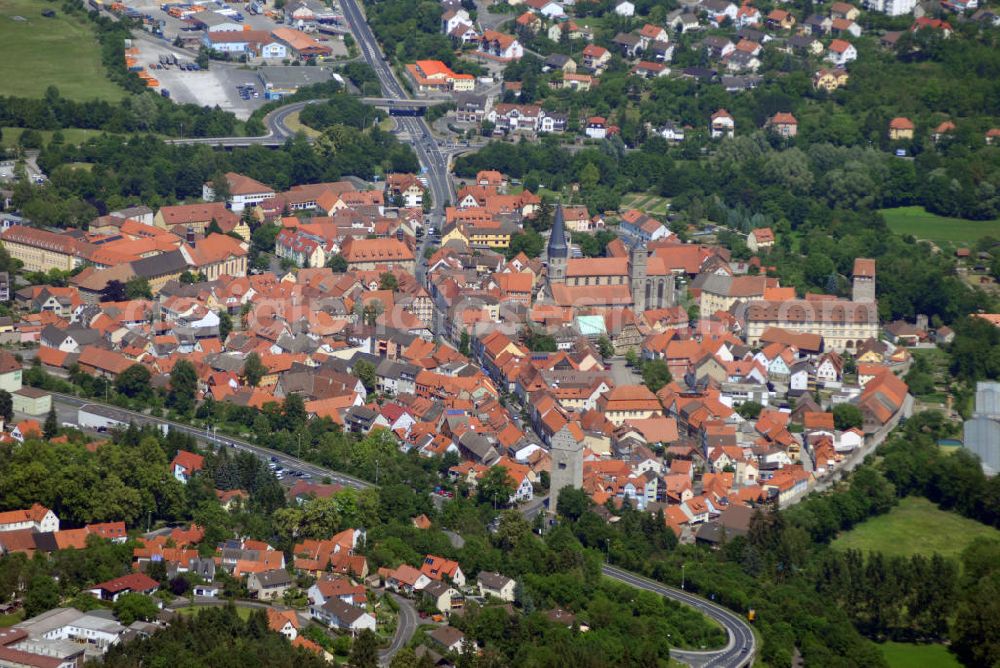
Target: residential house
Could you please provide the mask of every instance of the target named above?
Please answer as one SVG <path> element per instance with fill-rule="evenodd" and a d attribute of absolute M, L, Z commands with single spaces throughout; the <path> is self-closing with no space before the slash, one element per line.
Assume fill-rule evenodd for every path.
<path fill-rule="evenodd" d="M 524 49 L 516 37 L 492 30 L 485 30 L 480 40 L 479 47 L 479 53 L 504 62 L 519 59 L 524 55 Z"/>
<path fill-rule="evenodd" d="M 763 228 L 756 228 L 749 233 L 747 239 L 747 247 L 753 253 L 757 253 L 771 249 L 774 245 L 775 241 L 775 236 L 773 230 L 768 226 Z"/>
<path fill-rule="evenodd" d="M 16 510 L 0 512 L 0 532 L 19 531 L 26 530 L 41 533 L 47 533 L 58 532 L 60 524 L 59 519 L 53 511 L 37 503 L 24 510 Z"/>
<path fill-rule="evenodd" d="M 735 121 L 732 115 L 724 109 L 720 109 L 711 115 L 710 125 L 711 138 L 732 138 L 735 133 Z"/>
<path fill-rule="evenodd" d="M 407 564 L 403 564 L 395 569 L 380 569 L 386 588 L 396 592 L 406 594 L 411 596 L 420 591 L 433 580 L 421 571 Z"/>
<path fill-rule="evenodd" d="M 464 587 L 466 580 L 458 563 L 455 561 L 432 555 L 428 555 L 421 566 L 420 571 L 429 578 L 433 580 L 441 580 L 447 578 L 447 580 L 460 587 Z"/>
<path fill-rule="evenodd" d="M 434 608 L 443 613 L 450 613 L 452 610 L 461 608 L 464 604 L 464 598 L 459 590 L 449 584 L 439 581 L 432 581 L 423 588 L 422 595 L 425 600 L 429 601 Z"/>
<path fill-rule="evenodd" d="M 611 59 L 611 53 L 603 47 L 592 44 L 588 44 L 583 50 L 582 57 L 582 63 L 584 68 L 596 74 L 600 74 L 604 70 Z"/>
<path fill-rule="evenodd" d="M 330 598 L 320 605 L 310 605 L 310 614 L 312 618 L 338 630 L 350 632 L 352 636 L 362 631 L 367 630 L 374 632 L 376 628 L 376 621 L 374 616 L 369 613 L 363 608 L 348 604 L 337 598 Z"/>
<path fill-rule="evenodd" d="M 179 450 L 172 461 L 170 467 L 173 477 L 179 481 L 186 484 L 195 473 L 204 468 L 204 457 L 200 455 L 184 450 Z"/>
<path fill-rule="evenodd" d="M 855 47 L 850 43 L 842 39 L 834 39 L 829 45 L 826 59 L 838 67 L 844 67 L 850 62 L 856 60 L 858 55 Z"/>
<path fill-rule="evenodd" d="M 425 187 L 421 181 L 413 174 L 391 174 L 386 176 L 386 195 L 393 201 L 397 201 L 401 207 L 418 208 L 422 207 Z"/>
<path fill-rule="evenodd" d="M 894 117 L 889 124 L 889 138 L 894 141 L 909 140 L 913 140 L 916 125 L 909 119 L 905 117 Z"/>
<path fill-rule="evenodd" d="M 281 598 L 294 584 L 292 576 L 284 569 L 272 569 L 259 572 L 251 572 L 247 577 L 247 588 L 251 596 L 259 600 L 273 601 Z"/>
<path fill-rule="evenodd" d="M 767 16 L 765 20 L 766 25 L 770 26 L 771 28 L 783 30 L 791 30 L 797 21 L 790 11 L 774 8 Z"/>
<path fill-rule="evenodd" d="M 491 596 L 505 602 L 513 602 L 515 598 L 515 590 L 516 582 L 512 579 L 505 576 L 497 572 L 489 572 L 483 571 L 478 574 L 476 582 L 480 595 L 484 597 Z"/>
<path fill-rule="evenodd" d="M 783 138 L 794 138 L 797 134 L 797 120 L 791 113 L 783 112 L 778 112 L 768 119 L 766 126 L 774 133 Z"/>
<path fill-rule="evenodd" d="M 130 574 L 97 584 L 87 589 L 88 593 L 101 600 L 114 602 L 123 595 L 133 593 L 151 595 L 159 589 L 160 585 L 158 581 L 142 573 L 130 573 Z"/>
<path fill-rule="evenodd" d="M 841 87 L 845 86 L 849 80 L 849 75 L 845 69 L 836 69 L 824 68 L 817 71 L 813 78 L 813 87 L 817 90 L 824 90 L 829 93 L 834 91 Z"/>

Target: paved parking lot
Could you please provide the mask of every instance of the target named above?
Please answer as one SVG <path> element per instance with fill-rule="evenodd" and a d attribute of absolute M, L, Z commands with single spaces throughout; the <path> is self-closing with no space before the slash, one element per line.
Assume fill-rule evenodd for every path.
<path fill-rule="evenodd" d="M 180 30 L 187 24 L 161 10 L 160 4 L 151 0 L 125 0 L 128 7 L 165 22 L 163 38 L 137 32 L 132 43 L 140 49 L 139 61 L 161 83 L 157 90 L 168 89 L 171 99 L 180 104 L 191 103 L 201 106 L 218 107 L 244 120 L 256 109 L 266 102 L 261 82 L 253 68 L 259 63 L 244 64 L 212 61 L 208 71 L 188 71 L 172 66 L 161 69 L 151 68 L 150 64 L 159 64 L 161 55 L 172 55 L 183 63 L 193 63 L 197 53 L 193 48 L 181 48 L 173 46 L 176 36 L 195 37 L 203 33 Z M 244 25 L 253 30 L 271 31 L 280 25 L 265 15 L 253 15 L 240 3 L 228 6 L 242 13 Z M 316 33 L 316 38 L 332 48 L 334 59 L 348 57 L 348 52 L 341 37 Z M 254 84 L 258 97 L 249 96 L 244 100 L 239 87 Z M 218 2 L 201 2 L 209 11 L 226 6 Z"/>
<path fill-rule="evenodd" d="M 125 0 L 126 7 L 137 10 L 143 14 L 151 15 L 156 19 L 165 21 L 164 32 L 164 37 L 172 42 L 179 34 L 187 34 L 180 29 L 187 24 L 180 19 L 172 16 L 160 9 L 161 3 L 154 0 Z M 198 2 L 208 11 L 214 11 L 227 6 L 241 13 L 244 18 L 243 24 L 247 26 L 252 30 L 272 30 L 276 25 L 274 21 L 262 14 L 252 16 L 241 2 L 231 4 L 209 1 Z M 273 7 L 273 2 L 269 7 Z"/>
<path fill-rule="evenodd" d="M 265 103 L 262 86 L 256 72 L 237 64 L 212 62 L 208 71 L 185 71 L 175 66 L 151 71 L 160 83 L 160 89 L 168 89 L 172 100 L 180 104 L 189 103 L 212 107 L 217 106 L 236 115 L 240 119 L 246 120 L 254 110 Z M 158 63 L 160 55 L 175 55 L 180 62 L 193 63 L 193 54 L 174 47 L 165 41 L 147 37 L 133 41 L 140 50 L 140 63 L 149 68 L 149 64 Z M 249 83 L 255 84 L 259 97 L 242 100 L 237 86 Z"/>

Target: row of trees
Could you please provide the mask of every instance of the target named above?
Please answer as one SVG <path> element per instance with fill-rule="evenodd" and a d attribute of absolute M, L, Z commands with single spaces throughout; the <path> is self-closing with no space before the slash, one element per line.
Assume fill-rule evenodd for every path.
<path fill-rule="evenodd" d="M 201 197 L 202 184 L 228 171 L 244 173 L 279 190 L 298 184 L 338 180 L 347 174 L 369 179 L 382 172 L 418 172 L 419 164 L 411 148 L 398 142 L 394 136 L 375 127 L 362 130 L 338 124 L 328 129 L 313 146 L 303 137 L 292 138 L 277 151 L 259 147 L 217 153 L 209 146 L 170 146 L 150 135 L 129 137 L 101 136 L 79 146 L 50 144 L 40 153 L 39 164 L 51 177 L 44 189 L 23 181 L 15 186 L 14 202 L 35 224 L 81 227 L 101 213 L 140 202 L 153 207 Z M 77 169 L 69 163 L 87 163 L 93 166 L 90 170 Z"/>

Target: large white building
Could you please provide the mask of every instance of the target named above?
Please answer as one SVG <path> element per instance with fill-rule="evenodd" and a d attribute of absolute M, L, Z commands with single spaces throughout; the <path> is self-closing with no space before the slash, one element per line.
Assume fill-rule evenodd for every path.
<path fill-rule="evenodd" d="M 1000 469 L 1000 382 L 978 382 L 977 388 L 974 413 L 972 418 L 964 423 L 963 443 L 966 449 L 975 454 L 981 459 L 984 472 L 994 476 Z"/>
<path fill-rule="evenodd" d="M 30 509 L 7 511 L 0 514 L 0 532 L 24 530 L 31 530 L 41 533 L 46 533 L 59 531 L 59 518 L 50 510 L 41 505 L 36 503 Z"/>
<path fill-rule="evenodd" d="M 854 350 L 865 341 L 879 336 L 879 323 L 877 303 L 875 299 L 875 260 L 859 258 L 855 262 L 853 276 L 854 285 L 851 301 L 834 298 L 749 301 L 745 306 L 746 334 L 747 343 L 752 346 L 759 345 L 761 336 L 770 328 L 775 327 L 794 332 L 819 335 L 823 338 L 824 349 L 840 352 Z"/>
<path fill-rule="evenodd" d="M 915 0 L 866 0 L 865 6 L 870 11 L 876 11 L 891 16 L 899 16 L 912 13 L 917 4 Z"/>

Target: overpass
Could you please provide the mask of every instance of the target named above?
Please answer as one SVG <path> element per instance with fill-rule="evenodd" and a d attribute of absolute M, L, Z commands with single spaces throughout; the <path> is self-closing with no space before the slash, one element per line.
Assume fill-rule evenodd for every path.
<path fill-rule="evenodd" d="M 380 97 L 364 97 L 360 100 L 367 104 L 378 107 L 386 107 L 401 106 L 425 108 L 446 102 L 442 100 L 404 99 Z"/>

